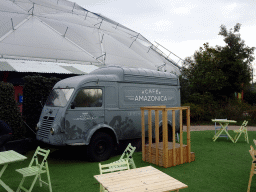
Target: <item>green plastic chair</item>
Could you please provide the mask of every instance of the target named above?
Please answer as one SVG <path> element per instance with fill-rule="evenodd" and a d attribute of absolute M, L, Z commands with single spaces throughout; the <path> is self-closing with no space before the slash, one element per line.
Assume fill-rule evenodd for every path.
<path fill-rule="evenodd" d="M 43 183 L 49 186 L 49 188 L 50 192 L 52 192 L 52 188 L 50 178 L 48 165 L 47 160 L 47 158 L 50 152 L 50 150 L 45 150 L 41 148 L 38 146 L 30 163 L 28 167 L 20 169 L 15 170 L 23 175 L 23 177 L 18 187 L 17 192 L 21 191 L 20 190 L 20 189 L 25 191 L 27 192 L 31 192 L 34 186 L 37 179 L 39 180 L 40 187 L 42 187 L 42 183 Z M 25 180 L 26 177 L 30 177 L 28 176 L 35 176 L 35 177 L 29 190 L 24 187 L 23 184 Z M 44 181 L 41 180 L 41 174 L 42 174 L 45 173 L 47 174 L 48 182 L 48 183 Z M 40 156 L 42 156 L 40 159 L 43 158 L 40 164 L 39 162 L 39 155 Z"/>
<path fill-rule="evenodd" d="M 244 121 L 241 126 L 238 130 L 233 130 L 236 134 L 234 138 L 234 143 L 236 143 L 241 135 L 243 132 L 245 137 L 245 142 L 246 140 L 249 145 L 249 143 L 248 134 L 246 126 L 247 126 L 248 122 L 249 121 L 244 120 Z"/>
<path fill-rule="evenodd" d="M 136 169 L 136 165 L 135 164 L 132 156 L 136 149 L 136 147 L 133 147 L 130 142 L 127 147 L 121 156 L 119 160 L 118 160 L 113 163 L 118 162 L 120 162 L 124 160 L 128 160 L 128 161 L 130 168 L 134 169 L 135 167 Z"/>
<path fill-rule="evenodd" d="M 128 170 L 130 169 L 129 166 L 128 160 L 124 160 L 124 159 L 119 162 L 114 162 L 109 164 L 101 165 L 101 163 L 99 163 L 99 166 L 100 174 L 115 172 L 119 171 Z M 107 189 L 105 189 L 100 183 L 100 192 L 108 192 Z"/>

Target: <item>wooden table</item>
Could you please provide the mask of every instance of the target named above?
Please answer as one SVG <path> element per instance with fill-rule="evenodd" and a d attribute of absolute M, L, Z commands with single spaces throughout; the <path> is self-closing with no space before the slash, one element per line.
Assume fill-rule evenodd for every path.
<path fill-rule="evenodd" d="M 216 119 L 212 119 L 212 122 L 216 122 L 220 124 L 221 126 L 220 130 L 214 135 L 213 139 L 214 143 L 217 139 L 222 133 L 224 131 L 227 136 L 228 134 L 228 136 L 233 143 L 234 143 L 234 139 L 231 137 L 226 129 L 226 127 L 227 127 L 229 123 L 235 123 L 238 121 L 232 120 Z"/>
<path fill-rule="evenodd" d="M 157 169 L 151 166 L 146 166 L 148 167 L 143 167 L 139 168 L 116 172 L 93 176 L 104 186 L 102 187 L 106 188 L 109 192 L 148 192 L 148 191 L 152 192 L 179 191 L 179 189 L 187 188 L 188 186 L 181 182 L 177 180 Z"/>
<path fill-rule="evenodd" d="M 0 152 L 0 165 L 3 165 L 3 167 L 0 172 L 0 185 L 4 187 L 8 192 L 13 192 L 13 190 L 2 181 L 1 178 L 9 163 L 12 163 L 25 160 L 26 159 L 28 158 L 12 150 L 11 150 L 9 151 Z"/>

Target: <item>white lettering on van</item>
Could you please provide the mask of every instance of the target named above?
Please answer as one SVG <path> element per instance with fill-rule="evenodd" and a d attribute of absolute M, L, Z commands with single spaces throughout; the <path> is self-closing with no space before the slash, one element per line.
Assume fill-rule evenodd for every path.
<path fill-rule="evenodd" d="M 167 96 L 135 96 L 135 101 L 167 101 Z"/>
<path fill-rule="evenodd" d="M 139 96 L 139 100 L 137 101 L 143 100 L 144 102 L 143 96 Z"/>
<path fill-rule="evenodd" d="M 92 116 L 88 115 L 88 112 L 84 113 L 81 114 L 83 115 L 81 115 L 77 118 L 73 118 L 73 120 L 92 120 L 100 118 L 96 116 Z"/>
<path fill-rule="evenodd" d="M 144 89 L 146 90 L 142 90 L 142 94 L 146 94 L 146 95 L 154 93 L 157 94 L 161 94 L 161 92 L 157 89 Z"/>

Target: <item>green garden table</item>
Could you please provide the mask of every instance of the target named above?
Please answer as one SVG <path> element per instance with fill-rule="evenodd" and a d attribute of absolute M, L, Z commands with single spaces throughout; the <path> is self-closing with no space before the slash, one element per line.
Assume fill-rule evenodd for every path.
<path fill-rule="evenodd" d="M 8 192 L 13 192 L 13 190 L 2 181 L 1 178 L 8 165 L 8 164 L 16 162 L 25 160 L 26 159 L 28 158 L 12 150 L 10 150 L 8 151 L 0 152 L 0 165 L 3 165 L 3 167 L 0 172 L 0 185 L 4 187 Z"/>
<path fill-rule="evenodd" d="M 235 123 L 238 121 L 232 120 L 216 119 L 212 119 L 212 122 L 216 122 L 220 124 L 221 126 L 220 130 L 214 135 L 213 139 L 214 143 L 217 139 L 222 133 L 223 132 L 225 132 L 226 136 L 227 134 L 228 136 L 233 143 L 234 143 L 234 139 L 231 137 L 226 129 L 226 127 L 227 127 L 229 123 Z"/>

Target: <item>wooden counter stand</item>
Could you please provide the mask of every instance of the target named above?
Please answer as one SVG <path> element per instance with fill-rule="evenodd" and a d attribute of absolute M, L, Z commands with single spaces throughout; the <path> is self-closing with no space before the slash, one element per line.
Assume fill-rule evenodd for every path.
<path fill-rule="evenodd" d="M 195 161 L 195 153 L 191 152 L 190 139 L 190 108 L 185 106 L 181 107 L 176 107 L 166 108 L 166 106 L 150 106 L 146 107 L 141 107 L 141 115 L 142 137 L 142 160 L 167 168 L 168 167 L 174 166 L 188 162 Z M 176 143 L 175 138 L 175 124 L 176 126 L 175 117 L 175 111 L 179 110 L 179 115 L 180 123 L 179 122 L 180 129 L 180 143 Z M 168 142 L 168 124 L 167 126 L 168 118 L 167 120 L 168 111 L 172 111 L 172 128 L 173 142 Z M 186 110 L 187 137 L 187 145 L 183 145 L 183 126 L 182 119 L 183 115 L 182 111 Z M 162 113 L 162 130 L 163 136 L 162 134 L 163 141 L 159 143 L 159 111 L 163 112 Z M 144 113 L 146 109 L 148 112 L 148 144 L 145 143 L 146 138 L 145 131 L 145 115 Z M 152 143 L 152 109 L 155 113 L 155 124 L 154 126 L 155 130 L 155 143 Z"/>

